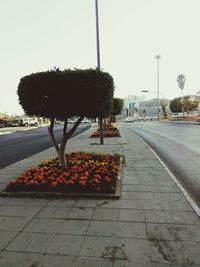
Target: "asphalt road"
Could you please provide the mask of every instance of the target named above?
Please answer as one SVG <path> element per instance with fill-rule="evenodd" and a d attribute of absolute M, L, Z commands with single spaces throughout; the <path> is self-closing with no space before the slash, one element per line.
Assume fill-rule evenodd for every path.
<path fill-rule="evenodd" d="M 49 135 L 47 127 L 37 128 L 26 131 L 16 132 L 9 134 L 0 135 L 0 168 L 5 167 L 40 152 L 53 146 L 52 142 Z M 62 133 L 63 125 L 56 125 L 54 129 L 55 134 L 56 138 L 60 143 Z M 90 127 L 90 124 L 80 124 L 73 136 L 77 135 Z M 8 131 L 15 131 L 15 129 L 13 128 Z M 3 132 L 7 131 L 5 128 Z M 3 129 L 2 127 L 1 133 Z"/>
<path fill-rule="evenodd" d="M 155 151 L 164 162 L 195 201 L 200 208 L 200 125 L 179 124 L 171 123 L 148 122 L 141 123 L 136 123 L 130 124 L 126 127 L 129 127 L 137 134 L 149 144 L 151 148 Z"/>

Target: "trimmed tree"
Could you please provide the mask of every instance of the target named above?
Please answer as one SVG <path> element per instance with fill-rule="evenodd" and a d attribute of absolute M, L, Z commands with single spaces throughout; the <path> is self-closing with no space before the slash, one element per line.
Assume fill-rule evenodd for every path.
<path fill-rule="evenodd" d="M 21 78 L 18 89 L 19 102 L 27 115 L 45 117 L 50 119 L 49 133 L 59 158 L 61 164 L 66 166 L 67 164 L 65 154 L 65 150 L 67 142 L 72 135 L 74 133 L 84 117 L 94 118 L 99 117 L 105 118 L 109 116 L 111 111 L 113 94 L 114 92 L 114 82 L 112 76 L 108 73 L 95 69 L 80 70 L 80 69 L 59 71 L 59 69 L 49 71 L 36 73 Z M 54 123 L 55 119 L 64 121 L 62 140 L 60 146 L 57 142 L 54 133 Z M 68 119 L 74 116 L 78 118 L 72 128 L 68 130 Z"/>
<path fill-rule="evenodd" d="M 124 100 L 120 98 L 113 98 L 112 106 L 111 115 L 115 116 L 121 114 L 124 104 Z"/>
<path fill-rule="evenodd" d="M 120 98 L 113 98 L 112 105 L 111 114 L 110 121 L 114 121 L 113 120 L 115 121 L 115 116 L 121 114 L 124 104 L 124 100 Z"/>
<path fill-rule="evenodd" d="M 182 112 L 182 106 L 183 106 L 182 102 L 182 98 L 178 97 L 179 98 L 174 98 L 174 99 L 170 101 L 170 103 L 169 107 L 171 111 L 171 112 L 175 113 L 173 112 Z"/>

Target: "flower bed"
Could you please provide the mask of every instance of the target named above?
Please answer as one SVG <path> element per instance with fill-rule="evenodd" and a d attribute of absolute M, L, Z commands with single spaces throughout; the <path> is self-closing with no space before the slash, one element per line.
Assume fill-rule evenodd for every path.
<path fill-rule="evenodd" d="M 103 133 L 104 137 L 120 137 L 120 134 L 118 129 L 111 124 L 112 125 L 107 126 L 103 129 Z M 94 132 L 91 136 L 92 137 L 99 137 L 100 135 L 99 129 L 96 129 L 98 130 Z"/>
<path fill-rule="evenodd" d="M 94 193 L 104 193 L 111 194 L 115 193 L 116 187 L 116 182 L 119 168 L 120 156 L 116 154 L 112 155 L 107 154 L 103 155 L 78 152 L 80 153 L 72 153 L 66 156 L 68 164 L 67 168 L 60 164 L 57 158 L 43 162 L 38 166 L 28 170 L 16 179 L 10 182 L 4 191 L 11 192 L 53 192 Z"/>

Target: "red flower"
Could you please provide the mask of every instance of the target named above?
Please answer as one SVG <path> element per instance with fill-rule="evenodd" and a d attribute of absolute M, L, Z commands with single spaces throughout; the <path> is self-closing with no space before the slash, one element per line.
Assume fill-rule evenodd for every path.
<path fill-rule="evenodd" d="M 54 181 L 52 182 L 51 183 L 51 188 L 55 188 L 57 186 L 58 182 Z"/>

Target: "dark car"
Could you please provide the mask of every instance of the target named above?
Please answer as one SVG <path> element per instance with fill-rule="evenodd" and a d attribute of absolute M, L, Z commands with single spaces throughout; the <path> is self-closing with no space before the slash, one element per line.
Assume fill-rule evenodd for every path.
<path fill-rule="evenodd" d="M 19 121 L 17 120 L 12 120 L 7 122 L 7 127 L 15 127 L 19 126 Z"/>
<path fill-rule="evenodd" d="M 8 121 L 4 119 L 0 119 L 0 128 L 4 127 L 8 127 L 7 126 Z"/>

